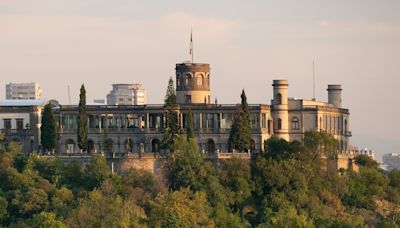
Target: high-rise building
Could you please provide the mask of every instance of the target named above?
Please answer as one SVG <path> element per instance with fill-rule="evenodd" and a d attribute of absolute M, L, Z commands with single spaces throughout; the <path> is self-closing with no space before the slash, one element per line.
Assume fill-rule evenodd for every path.
<path fill-rule="evenodd" d="M 33 100 L 42 99 L 42 91 L 39 84 L 35 82 L 31 82 L 33 83 L 12 83 L 6 84 L 6 99 L 11 100 L 11 99 L 28 100 Z"/>
<path fill-rule="evenodd" d="M 144 88 L 142 88 L 142 84 L 138 83 L 133 83 L 135 84 L 112 84 L 113 88 L 107 96 L 107 104 L 110 105 L 142 105 L 146 104 L 146 92 Z"/>

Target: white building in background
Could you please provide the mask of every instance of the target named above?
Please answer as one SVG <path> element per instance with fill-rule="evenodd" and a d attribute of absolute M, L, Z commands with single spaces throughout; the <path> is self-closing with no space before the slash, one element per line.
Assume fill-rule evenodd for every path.
<path fill-rule="evenodd" d="M 107 105 L 142 105 L 146 104 L 146 92 L 145 90 L 140 83 L 136 83 L 132 84 L 112 84 L 113 88 L 107 96 Z"/>
<path fill-rule="evenodd" d="M 35 100 L 42 99 L 42 89 L 41 89 L 39 84 L 35 82 L 31 82 L 33 83 L 12 83 L 6 84 L 6 99 L 9 100 L 16 100 L 14 99 L 23 100 Z"/>
<path fill-rule="evenodd" d="M 390 153 L 388 154 L 384 154 L 383 157 L 383 164 L 384 162 L 385 169 L 389 171 L 393 169 L 399 169 L 400 171 L 400 153 Z"/>

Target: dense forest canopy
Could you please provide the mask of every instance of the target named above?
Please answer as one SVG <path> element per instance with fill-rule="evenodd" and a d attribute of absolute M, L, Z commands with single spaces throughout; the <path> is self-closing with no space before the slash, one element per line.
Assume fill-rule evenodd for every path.
<path fill-rule="evenodd" d="M 153 175 L 147 171 L 133 169 L 121 174 L 112 173 L 104 157 L 94 155 L 89 163 L 85 165 L 78 161 L 65 164 L 56 158 L 43 157 L 36 154 L 23 155 L 19 145 L 11 143 L 5 151 L 0 151 L 0 222 L 1 226 L 20 227 L 336 227 L 393 226 L 400 225 L 400 171 L 394 170 L 388 173 L 378 169 L 377 163 L 366 156 L 361 155 L 355 159 L 360 166 L 359 173 L 349 170 L 333 171 L 326 169 L 325 160 L 320 158 L 321 153 L 330 154 L 331 138 L 324 133 L 313 132 L 306 134 L 305 144 L 272 138 L 267 141 L 266 151 L 258 155 L 255 160 L 250 161 L 233 158 L 216 162 L 203 159 L 194 140 L 180 135 L 174 142 L 174 156 L 166 157 L 167 165 L 166 175 L 167 183 L 159 183 Z"/>

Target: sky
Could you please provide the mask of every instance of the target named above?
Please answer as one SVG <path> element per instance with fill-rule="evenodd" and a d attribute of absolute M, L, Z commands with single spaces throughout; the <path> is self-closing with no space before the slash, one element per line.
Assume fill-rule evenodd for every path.
<path fill-rule="evenodd" d="M 111 89 L 111 84 L 141 82 L 147 91 L 147 102 L 153 104 L 162 103 L 169 77 L 174 77 L 174 64 L 189 60 L 190 30 L 193 29 L 194 61 L 211 64 L 211 78 L 212 100 L 217 97 L 218 103 L 239 103 L 241 89 L 245 89 L 249 103 L 269 104 L 272 96 L 272 79 L 289 79 L 289 96 L 308 99 L 312 97 L 312 62 L 315 61 L 316 93 L 318 100 L 327 101 L 327 84 L 341 84 L 343 88 L 343 106 L 351 111 L 350 124 L 353 136 L 351 142 L 354 146 L 367 147 L 376 151 L 379 160 L 383 153 L 400 152 L 400 89 L 400 0 L 254 0 L 248 1 L 240 0 L 160 0 L 146 1 L 124 0 L 0 0 L 0 89 L 0 99 L 5 99 L 5 84 L 12 82 L 39 82 L 43 90 L 45 98 L 58 100 L 65 105 L 68 101 L 68 85 L 71 89 L 72 102 L 78 102 L 80 84 L 84 83 L 87 90 L 88 101 L 104 98 Z"/>

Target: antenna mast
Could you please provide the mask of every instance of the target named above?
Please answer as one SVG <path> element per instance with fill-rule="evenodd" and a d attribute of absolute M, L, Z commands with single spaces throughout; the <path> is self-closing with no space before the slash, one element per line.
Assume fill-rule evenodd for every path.
<path fill-rule="evenodd" d="M 313 59 L 313 100 L 315 101 L 316 100 L 315 89 L 315 64 Z"/>
<path fill-rule="evenodd" d="M 71 105 L 71 97 L 70 92 L 70 88 L 69 84 L 67 88 L 68 90 L 68 104 Z"/>

